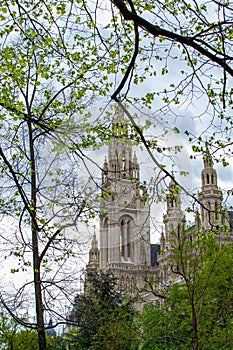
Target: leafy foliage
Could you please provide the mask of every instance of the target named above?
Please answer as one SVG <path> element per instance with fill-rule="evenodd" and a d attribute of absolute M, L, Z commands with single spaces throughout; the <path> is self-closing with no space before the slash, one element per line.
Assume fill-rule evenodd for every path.
<path fill-rule="evenodd" d="M 30 330 L 26 329 L 26 330 L 21 327 L 12 319 L 7 315 L 1 311 L 0 320 L 0 349 L 9 350 L 15 349 L 20 350 L 31 350 L 29 349 L 38 350 L 38 344 L 37 335 L 35 331 Z"/>
<path fill-rule="evenodd" d="M 88 291 L 87 295 L 78 295 L 75 299 L 74 306 L 70 317 L 70 321 L 77 324 L 77 328 L 74 328 L 69 334 L 75 349 L 104 349 L 136 349 L 138 341 L 136 333 L 136 329 L 133 322 L 135 313 L 130 302 L 125 301 L 122 293 L 117 290 L 117 279 L 110 273 L 97 273 L 93 271 L 87 271 L 87 285 Z"/>
<path fill-rule="evenodd" d="M 203 240 L 198 254 L 194 250 L 192 256 L 186 257 L 183 250 L 183 258 L 175 259 L 180 264 L 176 273 L 181 279 L 179 283 L 173 283 L 167 290 L 166 297 L 160 306 L 149 305 L 144 314 L 139 316 L 142 327 L 142 335 L 145 349 L 167 349 L 185 349 L 189 348 L 196 349 L 228 349 L 232 347 L 232 338 L 231 338 L 233 310 L 232 267 L 233 269 L 232 252 L 233 247 L 231 243 L 219 245 L 214 237 L 211 235 Z M 183 260 L 185 255 L 186 261 Z"/>
<path fill-rule="evenodd" d="M 231 3 L 226 1 L 203 1 L 199 4 L 195 1 L 174 0 L 170 1 L 131 1 L 113 0 L 107 4 L 104 10 L 98 3 L 60 0 L 34 1 L 0 0 L 0 80 L 0 136 L 1 140 L 0 155 L 0 187 L 1 191 L 0 210 L 2 218 L 12 218 L 8 226 L 9 236 L 5 234 L 5 226 L 0 236 L 7 245 L 11 242 L 14 246 L 6 249 L 4 256 L 18 258 L 11 270 L 14 274 L 20 270 L 32 272 L 37 308 L 37 325 L 41 350 L 46 348 L 43 314 L 45 304 L 48 312 L 53 304 L 54 297 L 51 292 L 56 283 L 51 274 L 55 265 L 62 272 L 64 259 L 72 255 L 72 248 L 69 241 L 64 239 L 64 230 L 69 226 L 77 227 L 77 221 L 87 221 L 95 215 L 94 190 L 92 186 L 77 179 L 77 164 L 84 161 L 87 149 L 96 148 L 110 139 L 107 120 L 104 125 L 90 121 L 84 110 L 97 97 L 109 96 L 120 104 L 124 101 L 149 108 L 156 102 L 161 113 L 176 115 L 178 104 L 184 111 L 191 106 L 191 116 L 199 116 L 203 122 L 203 129 L 197 133 L 187 129 L 185 133 L 193 146 L 193 152 L 202 152 L 208 145 L 216 155 L 219 150 L 224 165 L 229 164 L 228 157 L 232 156 L 231 138 L 232 126 L 231 110 L 232 106 L 232 14 Z M 151 148 L 163 156 L 165 149 L 152 140 L 147 144 L 147 149 Z M 20 304 L 26 300 L 23 291 L 29 283 L 16 295 Z M 147 124 L 155 124 L 156 119 L 151 115 Z M 181 130 L 170 121 L 175 134 Z M 140 128 L 136 125 L 133 132 L 140 134 Z M 48 299 L 42 300 L 42 289 Z M 184 272 L 195 269 L 189 265 Z M 146 93 L 141 92 L 146 85 Z M 59 166 L 59 161 L 67 166 Z M 164 172 L 164 166 L 159 165 Z"/>

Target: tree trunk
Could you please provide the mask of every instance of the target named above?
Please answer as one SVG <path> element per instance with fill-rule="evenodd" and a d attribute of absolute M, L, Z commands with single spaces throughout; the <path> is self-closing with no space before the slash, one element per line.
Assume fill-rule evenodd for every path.
<path fill-rule="evenodd" d="M 34 148 L 34 137 L 33 132 L 32 125 L 30 121 L 28 121 L 29 137 L 30 156 L 31 176 L 31 201 L 30 206 L 31 228 L 32 237 L 33 259 L 33 264 L 34 286 L 35 299 L 36 313 L 36 323 L 37 327 L 38 339 L 39 350 L 46 350 L 46 338 L 44 322 L 44 315 L 43 304 L 41 283 L 40 264 L 40 260 L 38 242 L 38 233 L 37 210 L 37 191 L 36 170 L 36 166 Z"/>
<path fill-rule="evenodd" d="M 36 318 L 37 328 L 38 338 L 39 350 L 46 350 L 46 339 L 44 321 L 43 307 L 42 292 L 41 287 L 40 266 L 38 250 L 37 232 L 33 232 L 34 239 L 33 250 L 34 273 L 34 288 L 35 294 L 36 314 Z"/>
<path fill-rule="evenodd" d="M 192 306 L 192 319 L 193 327 L 195 338 L 195 345 L 194 350 L 198 350 L 199 348 L 199 342 L 198 329 L 196 313 L 195 306 L 193 299 L 191 300 Z"/>

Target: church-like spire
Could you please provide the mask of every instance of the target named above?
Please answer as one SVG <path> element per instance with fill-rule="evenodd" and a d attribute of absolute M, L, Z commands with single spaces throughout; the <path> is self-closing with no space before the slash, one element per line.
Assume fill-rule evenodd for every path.
<path fill-rule="evenodd" d="M 91 249 L 89 251 L 89 259 L 88 268 L 98 268 L 99 266 L 99 254 L 98 243 L 95 232 L 94 233 L 91 244 Z"/>
<path fill-rule="evenodd" d="M 102 177 L 103 184 L 106 182 L 106 176 L 110 179 L 118 180 L 122 179 L 133 180 L 139 180 L 139 166 L 137 160 L 136 153 L 132 154 L 132 143 L 129 136 L 129 127 L 127 122 L 124 116 L 122 111 L 117 111 L 112 121 L 112 137 L 109 143 L 108 152 L 108 160 L 106 158 L 103 166 Z"/>
<path fill-rule="evenodd" d="M 204 166 L 204 168 L 213 168 L 213 162 L 212 157 L 210 153 L 208 147 L 203 158 Z"/>
<path fill-rule="evenodd" d="M 222 216 L 220 213 L 222 210 L 222 191 L 218 189 L 217 182 L 217 173 L 213 166 L 213 162 L 212 157 L 208 149 L 207 150 L 203 158 L 204 166 L 201 173 L 201 180 L 202 184 L 201 191 L 199 194 L 198 199 L 200 204 L 201 220 L 202 227 L 205 229 L 212 229 L 215 225 L 220 225 L 222 220 Z"/>
<path fill-rule="evenodd" d="M 169 185 L 169 192 L 167 196 L 167 213 L 169 213 L 172 209 L 172 211 L 176 209 L 181 210 L 181 202 L 180 193 L 180 189 L 176 184 L 173 178 L 170 182 Z"/>
<path fill-rule="evenodd" d="M 139 172 L 139 165 L 137 159 L 136 153 L 134 150 L 134 153 L 132 165 L 132 178 L 138 181 L 139 182 L 140 175 Z"/>
<path fill-rule="evenodd" d="M 106 156 L 105 159 L 102 171 L 102 187 L 103 189 L 104 185 L 108 180 L 108 164 Z"/>
<path fill-rule="evenodd" d="M 136 152 L 134 150 L 133 163 L 137 164 L 137 159 Z"/>
<path fill-rule="evenodd" d="M 213 167 L 213 162 L 212 157 L 208 149 L 207 150 L 203 158 L 204 167 L 201 174 L 202 180 L 202 191 L 206 191 L 204 190 L 211 187 L 217 189 L 217 175 L 216 171 Z"/>
<path fill-rule="evenodd" d="M 93 236 L 92 243 L 92 250 L 94 250 L 98 249 L 98 242 L 96 236 L 96 234 L 95 231 Z"/>
<path fill-rule="evenodd" d="M 160 237 L 161 251 L 164 252 L 165 250 L 165 246 L 166 248 L 165 243 L 165 236 L 163 228 L 162 227 L 161 237 Z"/>
<path fill-rule="evenodd" d="M 112 125 L 114 126 L 125 124 L 124 112 L 123 111 L 118 109 L 114 116 L 112 120 Z"/>
<path fill-rule="evenodd" d="M 184 214 L 181 208 L 181 204 L 180 189 L 175 182 L 173 177 L 170 182 L 169 185 L 169 192 L 167 195 L 167 210 L 165 216 L 164 214 L 165 234 L 165 243 L 164 243 L 168 250 L 169 248 L 170 250 L 171 241 L 175 240 L 173 239 L 178 239 L 181 233 L 184 223 L 185 219 Z"/>

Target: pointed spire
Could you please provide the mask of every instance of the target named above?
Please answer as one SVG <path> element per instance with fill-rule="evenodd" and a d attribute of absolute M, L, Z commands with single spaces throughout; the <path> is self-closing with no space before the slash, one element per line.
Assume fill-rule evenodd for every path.
<path fill-rule="evenodd" d="M 132 156 L 132 142 L 128 136 L 128 124 L 124 117 L 123 112 L 118 110 L 114 116 L 112 123 L 112 137 L 109 143 L 108 150 L 108 180 L 113 178 L 116 179 L 133 179 L 133 169 L 132 165 L 133 161 Z"/>
<path fill-rule="evenodd" d="M 202 183 L 201 192 L 199 192 L 198 198 L 200 205 L 200 216 L 201 226 L 203 230 L 208 230 L 217 225 L 221 225 L 222 216 L 220 212 L 222 207 L 222 191 L 218 189 L 217 182 L 217 173 L 213 166 L 213 161 L 211 155 L 207 147 L 204 157 L 203 158 L 204 166 L 201 172 L 201 181 Z"/>
<path fill-rule="evenodd" d="M 107 164 L 108 166 L 107 161 L 107 157 L 105 156 L 104 166 L 104 170 L 107 169 Z"/>
<path fill-rule="evenodd" d="M 169 183 L 169 193 L 174 195 L 174 190 L 176 186 L 174 179 L 175 178 L 171 178 L 171 179 Z"/>
<path fill-rule="evenodd" d="M 96 237 L 96 233 L 94 232 L 92 240 L 92 244 L 91 242 L 92 246 L 92 249 L 96 249 L 97 248 L 98 250 L 98 242 Z"/>
<path fill-rule="evenodd" d="M 204 167 L 205 168 L 209 168 L 209 167 L 213 168 L 213 162 L 212 157 L 209 151 L 208 146 L 206 150 L 206 151 L 203 157 Z"/>
<path fill-rule="evenodd" d="M 213 162 L 212 157 L 208 149 L 208 147 L 203 157 L 204 167 L 202 170 L 202 192 L 206 186 L 209 187 L 211 186 L 216 188 L 217 190 L 217 175 L 216 171 L 213 166 Z"/>
<path fill-rule="evenodd" d="M 107 157 L 105 157 L 105 160 L 103 166 L 103 172 L 105 176 L 108 174 L 108 166 Z"/>
<path fill-rule="evenodd" d="M 165 241 L 165 235 L 163 227 L 162 229 L 160 241 L 161 245 L 161 250 L 163 254 L 165 250 L 165 244 L 166 246 Z"/>
<path fill-rule="evenodd" d="M 174 177 L 174 168 L 175 164 L 172 164 L 172 170 L 171 173 L 173 179 Z"/>
<path fill-rule="evenodd" d="M 102 188 L 103 186 L 108 179 L 108 166 L 107 159 L 105 156 L 105 160 L 103 165 L 102 174 Z M 103 191 L 103 188 L 102 189 Z"/>
<path fill-rule="evenodd" d="M 176 215 L 180 216 L 181 210 L 181 204 L 180 189 L 176 184 L 175 179 L 173 175 L 169 183 L 169 192 L 167 195 L 167 215 L 171 215 L 173 216 L 176 211 Z M 174 172 L 172 168 L 172 173 L 174 174 Z"/>
<path fill-rule="evenodd" d="M 137 163 L 137 159 L 136 152 L 134 150 L 133 162 L 136 164 Z"/>
<path fill-rule="evenodd" d="M 167 197 L 168 201 L 168 209 L 177 207 L 177 208 L 181 206 L 180 193 L 180 188 L 176 185 L 175 180 L 173 168 L 172 169 L 172 177 L 169 183 L 169 193 Z"/>
<path fill-rule="evenodd" d="M 98 242 L 96 237 L 96 233 L 94 232 L 91 244 L 91 249 L 89 251 L 89 258 L 88 267 L 91 268 L 99 268 L 99 255 Z"/>
<path fill-rule="evenodd" d="M 118 125 L 119 123 L 123 123 L 125 121 L 124 116 L 124 112 L 120 109 L 118 109 L 115 114 L 112 121 L 112 125 Z"/>

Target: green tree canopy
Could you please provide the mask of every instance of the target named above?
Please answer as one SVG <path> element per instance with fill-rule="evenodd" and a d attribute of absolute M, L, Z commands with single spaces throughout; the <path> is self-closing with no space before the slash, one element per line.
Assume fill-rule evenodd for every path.
<path fill-rule="evenodd" d="M 132 306 L 131 302 L 124 299 L 122 292 L 117 290 L 117 279 L 110 272 L 104 273 L 102 272 L 98 273 L 94 271 L 87 271 L 86 285 L 87 291 L 85 295 L 77 295 L 74 302 L 74 306 L 70 316 L 69 322 L 77 325 L 70 333 L 71 344 L 73 343 L 75 349 L 116 349 L 136 349 L 138 342 L 134 320 L 135 311 Z"/>
<path fill-rule="evenodd" d="M 174 280 L 165 293 L 165 297 L 161 304 L 153 305 L 149 305 L 145 313 L 140 316 L 142 324 L 142 337 L 144 340 L 144 349 L 153 349 L 185 349 L 230 349 L 232 346 L 232 304 L 233 300 L 232 279 L 232 271 L 233 267 L 232 254 L 233 247 L 231 243 L 219 245 L 214 236 L 210 235 L 209 237 L 203 237 L 198 240 L 196 248 L 193 246 L 192 251 L 186 246 L 175 250 L 173 258 L 174 270 L 176 273 L 178 281 Z"/>

